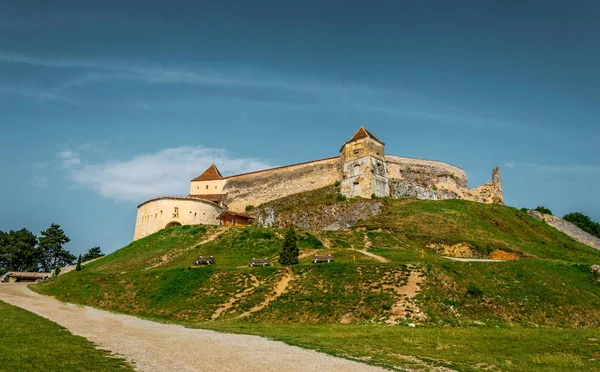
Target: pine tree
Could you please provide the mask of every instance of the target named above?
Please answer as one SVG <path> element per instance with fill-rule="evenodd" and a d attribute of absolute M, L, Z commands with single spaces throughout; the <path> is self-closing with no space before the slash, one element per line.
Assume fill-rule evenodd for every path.
<path fill-rule="evenodd" d="M 73 264 L 76 258 L 76 257 L 62 247 L 71 240 L 66 235 L 59 225 L 53 224 L 46 230 L 41 232 L 38 246 L 44 256 L 42 264 L 44 271 L 49 271 L 53 268 L 59 265 L 64 266 Z"/>
<path fill-rule="evenodd" d="M 81 253 L 78 258 L 76 267 L 76 271 L 81 271 L 82 269 L 81 267 L 82 259 Z"/>
<path fill-rule="evenodd" d="M 297 238 L 295 230 L 293 225 L 291 225 L 286 232 L 283 243 L 282 248 L 278 262 L 282 265 L 288 266 L 298 264 L 299 250 L 297 246 Z"/>

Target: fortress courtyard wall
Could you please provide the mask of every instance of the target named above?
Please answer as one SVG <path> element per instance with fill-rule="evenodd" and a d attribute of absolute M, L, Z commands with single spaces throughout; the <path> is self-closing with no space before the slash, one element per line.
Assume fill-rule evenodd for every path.
<path fill-rule="evenodd" d="M 154 233 L 166 227 L 170 224 L 193 225 L 202 224 L 215 225 L 219 224 L 217 218 L 222 211 L 218 205 L 208 202 L 192 198 L 184 197 L 164 197 L 150 200 L 139 206 L 136 222 L 134 236 L 134 241 Z"/>
<path fill-rule="evenodd" d="M 223 190 L 227 197 L 225 202 L 230 210 L 234 211 L 243 212 L 248 205 L 257 206 L 266 202 L 302 192 L 318 189 L 331 185 L 340 180 L 339 157 L 325 159 L 245 174 L 228 177 Z"/>

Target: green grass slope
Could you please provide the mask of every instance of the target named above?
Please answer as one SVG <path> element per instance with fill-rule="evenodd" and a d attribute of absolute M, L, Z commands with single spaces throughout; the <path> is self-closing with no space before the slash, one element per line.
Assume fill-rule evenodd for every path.
<path fill-rule="evenodd" d="M 399 366 L 416 370 L 428 370 L 441 366 L 467 371 L 486 370 L 523 371 L 600 370 L 597 335 L 600 324 L 600 285 L 592 275 L 590 265 L 600 264 L 600 253 L 513 208 L 455 200 L 439 201 L 381 200 L 385 207 L 381 214 L 360 221 L 348 231 L 298 231 L 301 263 L 291 268 L 280 267 L 276 262 L 285 230 L 248 227 L 185 226 L 169 228 L 132 243 L 118 251 L 88 265 L 80 272 L 72 272 L 50 281 L 33 286 L 35 290 L 71 302 L 204 328 L 263 335 L 294 344 L 389 367 Z M 493 252 L 507 252 L 520 259 L 504 262 L 457 262 L 443 258 L 433 247 L 457 245 L 468 247 L 476 257 L 487 257 Z M 217 263 L 212 267 L 194 267 L 193 262 L 198 255 L 214 255 Z M 310 258 L 314 253 L 335 255 L 335 263 L 312 265 Z M 248 268 L 250 258 L 272 258 L 273 267 Z M 317 194 L 294 195 L 281 203 L 292 216 L 294 202 Z M 346 200 L 329 200 L 326 207 L 344 211 Z M 297 202 L 297 209 L 302 209 L 305 202 Z M 417 328 L 405 327 L 415 322 Z"/>
<path fill-rule="evenodd" d="M 122 359 L 114 357 L 106 351 L 96 349 L 92 343 L 81 337 L 72 335 L 64 328 L 48 320 L 27 311 L 0 301 L 0 371 L 38 371 L 42 370 L 53 371 L 59 370 L 72 371 L 132 371 L 133 369 Z"/>

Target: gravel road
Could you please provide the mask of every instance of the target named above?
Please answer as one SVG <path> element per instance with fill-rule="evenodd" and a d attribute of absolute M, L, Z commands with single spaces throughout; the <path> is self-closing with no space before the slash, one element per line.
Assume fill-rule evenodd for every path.
<path fill-rule="evenodd" d="M 0 283 L 0 300 L 27 310 L 62 325 L 74 334 L 84 337 L 102 348 L 124 357 L 140 371 L 308 371 L 385 371 L 382 369 L 312 351 L 290 346 L 281 342 L 271 341 L 261 337 L 220 333 L 206 330 L 190 329 L 180 326 L 153 322 L 126 315 L 116 314 L 101 310 L 61 302 L 52 297 L 43 296 L 29 290 L 26 283 Z"/>

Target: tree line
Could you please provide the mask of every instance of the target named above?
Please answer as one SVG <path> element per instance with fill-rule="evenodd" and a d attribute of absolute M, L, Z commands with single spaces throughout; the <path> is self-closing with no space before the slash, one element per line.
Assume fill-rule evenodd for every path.
<path fill-rule="evenodd" d="M 600 223 L 594 221 L 588 216 L 582 213 L 578 212 L 573 212 L 567 214 L 563 216 L 563 219 L 567 221 L 572 223 L 584 231 L 600 239 Z M 533 209 L 542 213 L 552 215 L 552 211 L 548 208 L 544 206 L 539 206 Z M 526 208 L 521 209 L 526 212 Z"/>
<path fill-rule="evenodd" d="M 35 272 L 50 272 L 58 267 L 62 267 L 73 264 L 77 258 L 62 246 L 71 240 L 60 227 L 58 224 L 52 224 L 49 228 L 41 232 L 39 237 L 34 234 L 25 228 L 18 230 L 12 230 L 5 232 L 0 230 L 0 275 L 11 271 L 24 272 L 22 271 Z M 95 247 L 90 249 L 81 259 L 84 261 L 103 256 L 100 247 Z"/>

